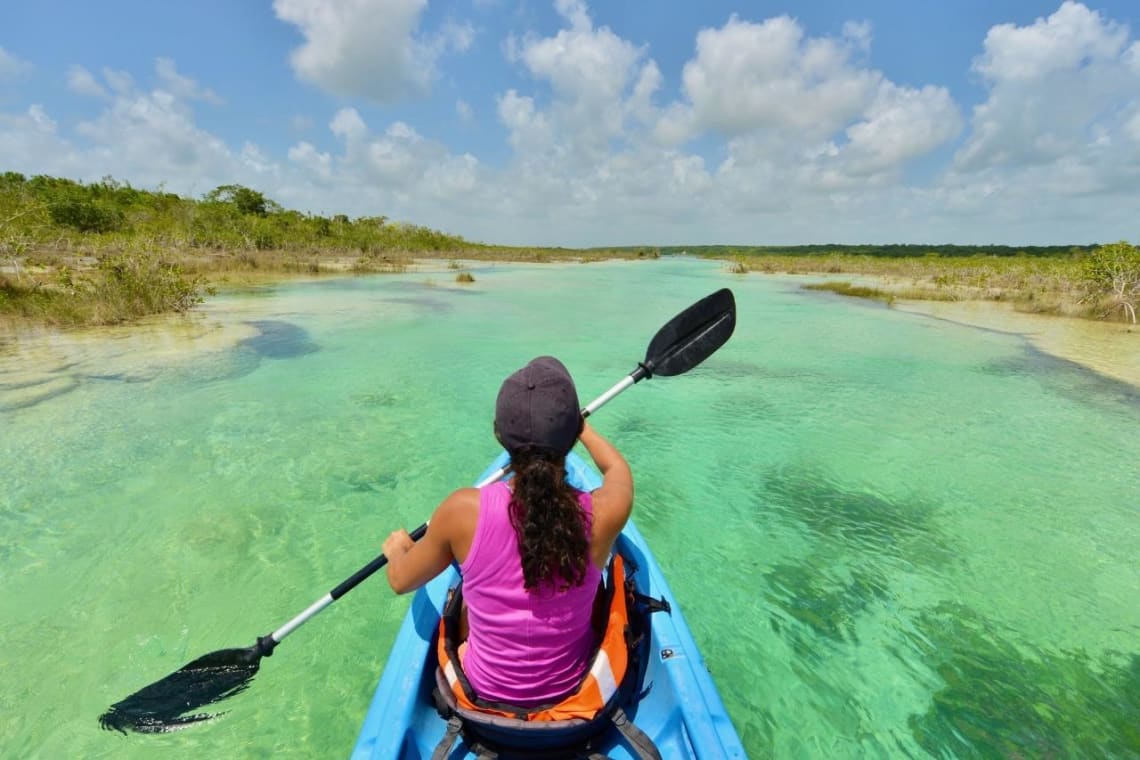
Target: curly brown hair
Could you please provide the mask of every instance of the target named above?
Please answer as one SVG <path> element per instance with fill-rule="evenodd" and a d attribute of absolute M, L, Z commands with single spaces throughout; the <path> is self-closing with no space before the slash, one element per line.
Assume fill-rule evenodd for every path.
<path fill-rule="evenodd" d="M 581 585 L 585 581 L 589 551 L 588 519 L 578 500 L 578 493 L 565 479 L 565 457 L 544 448 L 527 446 L 512 452 L 511 468 L 514 474 L 514 485 L 509 507 L 509 515 L 516 534 L 523 572 L 525 589 L 531 592 L 547 586 L 562 591 Z"/>

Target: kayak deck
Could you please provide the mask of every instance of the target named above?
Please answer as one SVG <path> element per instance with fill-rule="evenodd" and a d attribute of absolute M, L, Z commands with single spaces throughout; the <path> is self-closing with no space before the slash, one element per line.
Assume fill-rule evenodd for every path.
<path fill-rule="evenodd" d="M 621 533 L 615 548 L 638 570 L 632 575 L 639 593 L 668 601 L 672 611 L 653 613 L 649 661 L 638 705 L 628 711 L 633 722 L 654 741 L 663 758 L 743 758 L 747 757 L 681 612 L 646 543 L 631 521 Z M 352 754 L 353 760 L 414 760 L 430 758 L 445 731 L 445 723 L 436 712 L 431 695 L 437 664 L 434 643 L 440 616 L 449 589 L 460 579 L 453 566 L 416 592 L 391 651 Z M 600 476 L 574 453 L 567 458 L 568 479 L 578 487 L 588 491 L 600 485 Z M 613 730 L 612 740 L 600 750 L 614 760 L 634 759 Z M 506 461 L 505 453 L 488 468 L 486 476 L 500 468 Z M 451 757 L 468 757 L 457 749 L 466 745 L 460 742 Z"/>

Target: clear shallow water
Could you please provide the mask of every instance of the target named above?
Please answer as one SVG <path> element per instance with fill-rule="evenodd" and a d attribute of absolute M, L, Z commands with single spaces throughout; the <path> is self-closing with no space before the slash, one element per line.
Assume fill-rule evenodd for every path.
<path fill-rule="evenodd" d="M 221 719 L 173 735 L 124 737 L 100 730 L 96 718 L 108 705 L 209 650 L 247 644 L 286 621 L 372 557 L 392 527 L 418 525 L 442 495 L 472 480 L 496 452 L 489 423 L 501 377 L 538 353 L 557 353 L 574 373 L 585 402 L 633 369 L 656 329 L 671 315 L 719 286 L 733 287 L 739 306 L 737 335 L 704 366 L 685 376 L 644 382 L 599 412 L 594 422 L 627 452 L 639 484 L 635 517 L 671 581 L 746 746 L 753 757 L 1140 757 L 1140 391 L 1035 352 L 1019 339 L 798 289 L 787 280 L 725 274 L 714 263 L 666 261 L 541 267 L 481 266 L 473 286 L 458 289 L 448 272 L 288 284 L 260 294 L 219 297 L 189 321 L 104 333 L 91 340 L 53 337 L 0 349 L 0 673 L 0 755 L 18 757 L 347 756 L 407 604 L 373 578 L 291 636 Z"/>

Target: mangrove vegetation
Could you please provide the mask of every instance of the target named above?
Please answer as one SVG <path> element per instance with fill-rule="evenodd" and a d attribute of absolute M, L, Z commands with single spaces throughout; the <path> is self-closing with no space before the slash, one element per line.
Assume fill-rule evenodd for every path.
<path fill-rule="evenodd" d="M 977 300 L 1007 302 L 1020 311 L 1136 324 L 1140 307 L 1140 248 L 1123 241 L 1104 245 L 1062 247 L 948 246 L 805 246 L 798 248 L 731 248 L 695 249 L 688 252 L 726 258 L 729 271 L 737 273 L 759 272 L 775 274 L 827 275 L 827 281 L 806 285 L 809 289 L 826 290 L 844 295 L 875 299 L 890 304 L 899 299 L 947 301 Z"/>
<path fill-rule="evenodd" d="M 533 262 L 645 257 L 649 250 L 526 248 L 482 244 L 418 225 L 396 222 L 382 215 L 351 218 L 342 214 L 323 216 L 286 209 L 259 191 L 238 185 L 223 185 L 195 200 L 163 191 L 141 190 L 109 177 L 93 183 L 7 172 L 0 174 L 0 324 L 33 324 L 62 326 L 112 324 L 155 313 L 184 311 L 198 303 L 215 287 L 284 276 L 404 271 L 418 259 L 470 259 Z"/>
<path fill-rule="evenodd" d="M 501 246 L 476 242 L 422 226 L 394 221 L 385 216 L 318 215 L 286 209 L 258 190 L 234 184 L 220 186 L 196 199 L 157 190 L 141 190 L 109 177 L 92 182 L 0 172 L 0 326 L 113 324 L 151 314 L 189 310 L 216 287 L 300 274 L 404 272 L 419 259 L 447 259 L 459 270 L 458 260 L 525 261 L 592 261 L 613 258 L 651 259 L 664 255 L 686 254 L 724 260 L 730 272 L 825 275 L 825 280 L 807 286 L 892 303 L 897 299 L 1007 301 L 1023 311 L 1136 323 L 1140 309 L 1140 249 L 1126 242 L 1069 246 L 857 245 L 612 247 L 587 249 Z M 456 282 L 472 283 L 471 274 L 459 271 Z"/>

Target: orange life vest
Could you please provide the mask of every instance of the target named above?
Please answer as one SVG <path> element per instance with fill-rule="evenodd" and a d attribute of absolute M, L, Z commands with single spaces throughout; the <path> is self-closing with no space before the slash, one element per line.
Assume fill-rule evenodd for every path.
<path fill-rule="evenodd" d="M 577 689 L 556 703 L 526 709 L 479 699 L 458 666 L 456 616 L 451 608 L 460 602 L 456 596 L 449 600 L 445 614 L 441 616 L 437 652 L 440 669 L 457 704 L 464 709 L 528 721 L 557 721 L 577 718 L 590 721 L 608 704 L 622 682 L 629 666 L 629 602 L 623 558 L 616 554 L 611 564 L 609 581 L 599 593 L 609 593 L 608 617 L 598 650 Z"/>
<path fill-rule="evenodd" d="M 637 593 L 626 571 L 626 559 L 616 552 L 609 564 L 606 582 L 600 586 L 594 609 L 595 628 L 601 629 L 601 644 L 577 690 L 554 703 L 528 708 L 479 699 L 458 664 L 459 624 L 462 596 L 461 583 L 449 598 L 442 615 L 437 646 L 436 688 L 433 694 L 440 715 L 448 724 L 431 760 L 444 760 L 461 734 L 477 757 L 496 757 L 499 750 L 510 756 L 553 758 L 590 757 L 612 728 L 618 733 L 634 757 L 644 760 L 661 760 L 661 754 L 651 739 L 628 718 L 624 709 L 635 701 L 648 659 L 650 613 L 670 609 L 666 600 L 655 600 Z M 636 565 L 629 561 L 629 574 L 636 572 Z"/>

